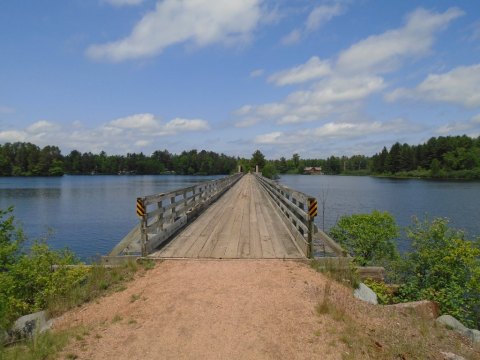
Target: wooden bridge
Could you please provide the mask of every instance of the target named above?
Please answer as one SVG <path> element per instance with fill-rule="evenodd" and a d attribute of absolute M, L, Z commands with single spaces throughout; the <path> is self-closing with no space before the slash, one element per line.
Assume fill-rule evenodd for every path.
<path fill-rule="evenodd" d="M 258 173 L 244 175 L 240 173 L 221 179 L 202 183 L 198 185 L 166 193 L 137 198 L 137 212 L 141 217 L 140 223 L 120 242 L 104 260 L 114 259 L 120 256 L 147 256 L 157 258 L 274 258 L 293 259 L 313 257 L 342 257 L 346 255 L 342 248 L 316 227 L 308 211 L 316 202 L 315 198 L 280 185 L 263 177 Z"/>

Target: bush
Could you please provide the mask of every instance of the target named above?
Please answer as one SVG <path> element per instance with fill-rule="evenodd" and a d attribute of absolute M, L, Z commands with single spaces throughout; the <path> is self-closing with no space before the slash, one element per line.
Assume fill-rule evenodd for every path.
<path fill-rule="evenodd" d="M 480 239 L 472 240 L 466 240 L 464 232 L 448 227 L 448 219 L 438 218 L 431 221 L 414 219 L 414 223 L 407 231 L 407 235 L 411 240 L 412 251 L 406 254 L 402 274 L 404 283 L 400 288 L 400 300 L 407 301 L 425 299 L 434 300 L 439 304 L 441 313 L 451 314 L 468 326 L 480 327 Z"/>
<path fill-rule="evenodd" d="M 278 172 L 274 165 L 269 162 L 267 162 L 263 168 L 262 171 L 262 175 L 265 177 L 273 180 L 278 178 Z"/>
<path fill-rule="evenodd" d="M 372 265 L 381 265 L 388 261 L 393 261 L 399 258 L 398 252 L 393 241 L 393 239 L 399 235 L 398 228 L 392 215 L 387 212 L 380 212 L 375 210 L 370 214 L 356 214 L 349 216 L 343 216 L 330 231 L 330 236 L 342 245 L 348 253 L 354 257 L 355 263 L 361 266 Z"/>
<path fill-rule="evenodd" d="M 15 227 L 14 218 L 11 214 L 12 208 L 5 210 L 0 210 L 0 328 L 7 328 L 17 317 L 46 308 L 48 298 L 67 293 L 79 282 L 84 280 L 88 272 L 87 268 L 63 268 L 56 272 L 52 272 L 52 265 L 65 265 L 76 264 L 79 262 L 69 250 L 53 250 L 48 247 L 45 242 L 35 242 L 29 252 L 21 251 L 24 240 L 23 233 L 19 227 Z"/>

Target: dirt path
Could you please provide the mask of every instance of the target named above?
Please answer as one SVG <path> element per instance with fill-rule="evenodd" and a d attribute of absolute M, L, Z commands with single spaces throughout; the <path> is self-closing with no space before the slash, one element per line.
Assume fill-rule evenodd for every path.
<path fill-rule="evenodd" d="M 88 337 L 65 350 L 83 359 L 276 359 L 282 358 L 297 359 L 324 358 L 341 358 L 340 353 L 334 355 L 331 347 L 327 345 L 329 338 L 323 324 L 315 314 L 315 306 L 318 302 L 319 293 L 325 284 L 324 277 L 305 266 L 296 262 L 239 260 L 235 261 L 167 261 L 158 265 L 145 276 L 133 281 L 126 289 L 64 316 L 56 327 L 82 324 L 93 329 Z"/>
<path fill-rule="evenodd" d="M 89 331 L 72 341 L 58 358 L 97 359 L 341 359 L 446 359 L 441 354 L 441 350 L 452 351 L 469 359 L 479 359 L 480 354 L 452 332 L 434 326 L 432 318 L 424 318 L 418 313 L 390 307 L 369 305 L 353 298 L 352 290 L 332 281 L 301 262 L 271 260 L 167 260 L 130 282 L 125 290 L 115 293 L 63 315 L 55 324 L 56 329 L 82 325 Z M 326 299 L 329 304 L 325 307 L 315 308 Z"/>

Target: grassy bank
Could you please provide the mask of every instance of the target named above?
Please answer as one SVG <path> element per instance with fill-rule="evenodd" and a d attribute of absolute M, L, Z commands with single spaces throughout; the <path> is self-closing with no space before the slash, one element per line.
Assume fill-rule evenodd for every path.
<path fill-rule="evenodd" d="M 127 282 L 133 280 L 136 275 L 140 275 L 154 267 L 155 262 L 143 262 L 139 265 L 135 262 L 130 262 L 117 267 L 107 268 L 100 265 L 96 265 L 89 267 L 67 268 L 56 270 L 66 279 L 71 278 L 73 273 L 82 273 L 84 276 L 81 281 L 76 281 L 68 290 L 61 293 L 53 294 L 46 299 L 46 305 L 45 309 L 51 317 L 56 317 L 71 309 L 112 293 L 120 292 L 126 289 Z M 0 348 L 0 359 L 53 359 L 68 343 L 72 339 L 78 340 L 88 334 L 88 329 L 76 326 L 66 330 L 48 331 L 39 335 L 34 339 L 25 340 Z"/>

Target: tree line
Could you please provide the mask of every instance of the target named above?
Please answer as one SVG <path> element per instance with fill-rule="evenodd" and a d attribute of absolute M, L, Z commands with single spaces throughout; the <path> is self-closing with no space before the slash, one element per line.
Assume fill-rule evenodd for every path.
<path fill-rule="evenodd" d="M 385 146 L 382 151 L 374 155 L 371 159 L 371 172 L 375 174 L 391 174 L 403 176 L 433 177 L 444 178 L 471 178 L 480 179 L 480 137 L 472 138 L 464 135 L 462 136 L 432 137 L 424 144 L 413 146 L 406 144 L 395 143 L 388 151 Z"/>
<path fill-rule="evenodd" d="M 60 176 L 64 174 L 80 175 L 91 174 L 163 174 L 168 173 L 186 175 L 207 175 L 228 174 L 236 169 L 238 158 L 203 150 L 199 152 L 196 150 L 184 151 L 180 154 L 172 154 L 166 150 L 153 152 L 150 156 L 140 153 L 129 153 L 125 155 L 108 155 L 103 151 L 97 155 L 90 152 L 82 153 L 76 150 L 71 151 L 68 155 L 62 155 L 60 149 L 55 146 L 46 146 L 42 148 L 30 143 L 17 142 L 0 145 L 0 176 Z"/>
<path fill-rule="evenodd" d="M 398 142 L 392 145 L 389 150 L 385 147 L 378 153 L 370 157 L 362 155 L 346 156 L 331 156 L 325 159 L 303 159 L 297 154 L 293 154 L 289 160 L 283 157 L 277 160 L 266 160 L 262 153 L 257 150 L 250 160 L 242 159 L 239 164 L 248 169 L 256 164 L 267 169 L 266 174 L 303 174 L 306 167 L 321 167 L 324 174 L 337 175 L 374 175 L 404 177 L 447 178 L 472 179 L 480 179 L 480 137 L 474 138 L 463 136 L 432 137 L 426 143 L 418 145 L 401 144 Z"/>
<path fill-rule="evenodd" d="M 0 176 L 57 176 L 65 174 L 157 174 L 172 173 L 186 175 L 212 175 L 233 173 L 239 165 L 246 172 L 254 169 L 257 164 L 266 177 L 275 178 L 276 174 L 303 174 L 306 167 L 321 167 L 324 174 L 337 175 L 376 175 L 406 177 L 480 179 L 480 137 L 474 138 L 462 136 L 433 137 L 423 144 L 414 145 L 395 143 L 388 150 L 386 146 L 378 153 L 370 157 L 364 155 L 342 156 L 330 156 L 325 159 L 319 158 L 302 159 L 299 154 L 293 154 L 290 159 L 282 158 L 268 161 L 259 150 L 255 151 L 250 159 L 234 157 L 203 150 L 199 152 L 196 150 L 184 151 L 180 154 L 172 154 L 166 150 L 153 152 L 150 156 L 140 153 L 129 153 L 125 155 L 108 155 L 103 151 L 98 154 L 88 152 L 84 153 L 74 150 L 64 157 L 58 147 L 49 145 L 42 148 L 30 143 L 7 143 L 0 146 Z"/>

